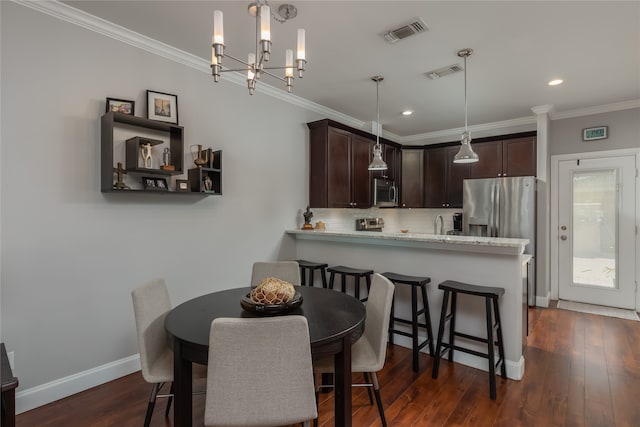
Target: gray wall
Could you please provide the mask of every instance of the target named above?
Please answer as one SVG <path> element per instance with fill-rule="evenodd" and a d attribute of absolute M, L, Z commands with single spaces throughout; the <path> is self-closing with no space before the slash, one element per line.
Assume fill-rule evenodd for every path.
<path fill-rule="evenodd" d="M 551 137 L 549 147 L 549 154 L 553 155 L 599 151 L 640 147 L 640 108 L 632 109 L 552 121 L 551 126 Z M 582 130 L 587 127 L 608 126 L 609 139 L 590 141 L 582 141 Z"/>
<path fill-rule="evenodd" d="M 258 93 L 249 97 L 246 88 L 228 82 L 214 83 L 209 75 L 10 2 L 2 2 L 1 27 L 2 56 L 1 257 L 1 300 L 2 338 L 14 355 L 21 391 L 138 353 L 130 293 L 131 289 L 154 277 L 166 277 L 173 304 L 204 293 L 249 284 L 252 262 L 290 256 L 292 249 L 283 244 L 283 230 L 295 227 L 307 200 L 308 149 L 306 122 L 322 118 L 302 109 Z M 200 144 L 223 150 L 223 196 L 208 197 L 106 194 L 100 193 L 100 116 L 104 113 L 106 97 L 136 99 L 136 115 L 145 116 L 146 88 L 178 95 L 180 124 L 185 127 L 185 145 Z M 185 167 L 191 167 L 189 151 L 185 148 Z"/>

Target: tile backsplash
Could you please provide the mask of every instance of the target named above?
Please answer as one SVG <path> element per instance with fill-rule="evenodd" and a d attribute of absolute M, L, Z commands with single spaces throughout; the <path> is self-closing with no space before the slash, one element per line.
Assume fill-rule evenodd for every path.
<path fill-rule="evenodd" d="M 453 229 L 453 214 L 461 211 L 461 209 L 425 209 L 413 208 L 409 209 L 399 208 L 337 209 L 325 209 L 315 208 L 310 211 L 314 214 L 310 221 L 314 227 L 317 221 L 321 221 L 325 223 L 327 231 L 355 231 L 355 219 L 375 217 L 383 217 L 385 224 L 383 231 L 393 233 L 400 232 L 401 229 L 408 229 L 410 233 L 434 233 L 434 221 L 437 215 L 442 215 L 444 223 L 444 233 Z M 304 220 L 302 214 L 304 210 L 300 209 L 298 215 L 298 228 L 302 227 Z"/>

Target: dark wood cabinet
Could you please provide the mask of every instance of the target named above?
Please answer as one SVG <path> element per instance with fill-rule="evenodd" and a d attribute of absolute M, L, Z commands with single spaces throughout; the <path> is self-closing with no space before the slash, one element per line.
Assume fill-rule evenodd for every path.
<path fill-rule="evenodd" d="M 402 162 L 401 178 L 400 207 L 407 208 L 419 208 L 423 207 L 424 185 L 424 149 L 403 149 L 401 152 L 401 164 Z"/>
<path fill-rule="evenodd" d="M 366 208 L 371 207 L 371 172 L 367 169 L 370 162 L 373 140 L 338 127 L 332 126 L 330 120 L 323 120 L 318 122 L 308 123 L 310 131 L 310 185 L 309 206 L 316 208 L 345 208 L 349 207 Z"/>
<path fill-rule="evenodd" d="M 479 157 L 479 162 L 470 164 L 470 178 L 490 178 L 510 176 L 535 176 L 537 163 L 536 160 L 536 136 L 530 136 L 518 138 L 473 143 L 473 148 Z"/>
<path fill-rule="evenodd" d="M 529 137 L 503 140 L 502 145 L 502 168 L 503 176 L 536 176 L 537 172 L 537 163 L 536 136 Z"/>
<path fill-rule="evenodd" d="M 425 174 L 424 179 L 424 207 L 429 208 L 458 208 L 462 207 L 462 194 L 463 180 L 469 178 L 469 164 L 459 164 L 453 163 L 453 158 L 459 149 L 459 145 L 434 148 L 426 148 L 424 151 Z"/>

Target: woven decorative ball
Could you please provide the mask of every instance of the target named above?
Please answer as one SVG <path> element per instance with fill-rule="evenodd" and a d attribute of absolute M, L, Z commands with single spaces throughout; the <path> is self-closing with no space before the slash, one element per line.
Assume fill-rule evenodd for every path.
<path fill-rule="evenodd" d="M 286 303 L 294 297 L 295 293 L 295 288 L 291 283 L 272 277 L 267 277 L 254 289 L 251 292 L 250 297 L 253 302 L 261 304 L 282 304 Z"/>

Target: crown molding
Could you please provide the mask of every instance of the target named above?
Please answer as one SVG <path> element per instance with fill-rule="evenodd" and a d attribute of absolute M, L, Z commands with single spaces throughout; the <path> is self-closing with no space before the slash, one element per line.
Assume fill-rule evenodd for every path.
<path fill-rule="evenodd" d="M 536 115 L 543 114 L 553 113 L 555 108 L 554 105 L 550 104 L 546 104 L 546 105 L 535 106 L 531 108 L 532 112 L 536 114 Z"/>
<path fill-rule="evenodd" d="M 128 29 L 55 0 L 46 1 L 30 0 L 10 0 L 15 3 L 111 38 L 153 54 L 210 75 L 210 66 L 209 61 Z M 355 128 L 362 129 L 366 122 L 287 92 L 261 81 L 256 87 L 256 93 L 261 93 L 296 106 L 306 109 Z M 560 112 L 553 112 L 553 107 L 545 105 L 531 108 L 534 113 L 549 112 L 551 120 L 557 120 L 636 108 L 640 108 L 640 99 Z M 456 128 L 413 135 L 401 136 L 383 129 L 381 135 L 389 140 L 402 144 L 448 137 L 458 137 L 465 128 Z M 473 132 L 483 132 L 536 124 L 536 116 L 508 120 L 471 126 L 468 129 Z M 223 81 L 243 86 L 247 84 L 241 73 L 227 73 Z M 541 110 L 550 107 L 547 111 Z"/>
<path fill-rule="evenodd" d="M 552 112 L 550 116 L 552 120 L 558 120 L 605 113 L 625 110 L 629 109 L 640 108 L 640 98 L 632 100 L 608 104 L 571 110 L 567 110 L 562 112 Z"/>
<path fill-rule="evenodd" d="M 469 126 L 468 128 L 470 132 L 484 132 L 503 129 L 536 124 L 536 118 L 532 116 L 530 117 L 526 117 L 490 123 L 481 124 Z M 449 137 L 454 137 L 457 139 L 464 130 L 464 127 L 457 128 L 406 136 L 402 137 L 398 136 L 397 143 L 408 143 Z"/>

